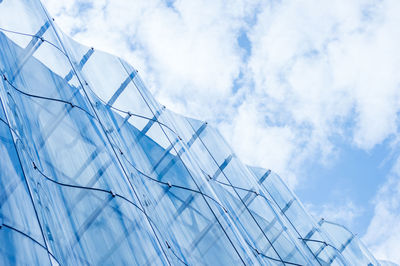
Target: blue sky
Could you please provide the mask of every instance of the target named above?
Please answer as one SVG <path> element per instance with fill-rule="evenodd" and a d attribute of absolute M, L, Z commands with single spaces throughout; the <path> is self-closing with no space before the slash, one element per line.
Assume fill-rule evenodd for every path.
<path fill-rule="evenodd" d="M 137 68 L 149 88 L 160 102 L 177 112 L 208 121 L 217 127 L 244 162 L 274 170 L 286 180 L 313 215 L 318 219 L 322 217 L 343 223 L 360 236 L 378 258 L 400 262 L 400 193 L 399 126 L 400 96 L 400 29 L 400 2 L 393 0 L 320 1 L 316 0 L 291 1 L 263 0 L 210 0 L 172 1 L 155 0 L 137 1 L 113 0 L 44 0 L 45 4 L 63 30 L 82 43 L 121 56 Z"/>
<path fill-rule="evenodd" d="M 305 167 L 308 174 L 308 182 L 299 186 L 296 190 L 297 195 L 306 203 L 315 204 L 314 208 L 322 214 L 325 218 L 329 219 L 328 215 L 351 228 L 353 232 L 361 235 L 365 234 L 368 226 L 373 215 L 374 207 L 372 200 L 378 189 L 384 182 L 392 167 L 393 161 L 387 158 L 391 148 L 385 143 L 378 145 L 368 152 L 354 147 L 338 139 L 334 144 L 338 149 L 338 157 L 328 166 L 314 163 L 313 159 L 307 162 Z M 350 214 L 344 217 L 337 216 L 336 211 L 340 213 L 342 206 L 350 202 L 354 205 L 355 210 L 349 209 L 356 214 Z"/>

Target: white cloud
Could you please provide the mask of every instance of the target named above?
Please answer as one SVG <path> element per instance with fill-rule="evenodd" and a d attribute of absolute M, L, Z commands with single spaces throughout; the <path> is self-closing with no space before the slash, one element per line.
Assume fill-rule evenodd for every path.
<path fill-rule="evenodd" d="M 374 255 L 378 258 L 390 260 L 400 264 L 400 255 L 398 251 L 400 250 L 400 245 L 399 241 L 400 237 L 400 159 L 398 159 L 389 179 L 380 189 L 375 199 L 375 211 L 374 216 L 363 239 L 365 243 L 369 246 Z"/>
<path fill-rule="evenodd" d="M 294 125 L 306 123 L 310 125 L 317 136 L 328 137 L 337 132 L 341 125 L 334 122 L 355 115 L 353 142 L 361 148 L 370 149 L 391 134 L 396 133 L 396 119 L 399 103 L 398 79 L 394 78 L 398 73 L 400 58 L 396 50 L 400 41 L 400 37 L 396 28 L 398 17 L 393 10 L 399 10 L 400 6 L 394 6 L 395 2 L 379 9 L 379 5 L 373 6 L 377 10 L 373 17 L 367 20 L 363 16 L 366 11 L 357 1 L 345 1 L 338 5 L 328 5 L 322 2 L 296 1 L 281 5 L 277 8 L 266 9 L 251 36 L 254 48 L 250 64 L 256 91 L 266 95 L 280 104 L 278 112 L 287 111 L 294 120 Z"/>
<path fill-rule="evenodd" d="M 254 165 L 266 165 L 270 168 L 281 173 L 285 173 L 285 178 L 290 181 L 290 186 L 295 185 L 296 181 L 289 170 L 288 163 L 291 159 L 297 144 L 293 133 L 289 127 L 267 126 L 262 116 L 253 116 L 257 111 L 259 103 L 253 99 L 249 99 L 238 108 L 236 118 L 230 123 L 225 123 L 220 127 L 223 135 L 228 136 L 228 142 L 236 148 L 236 152 L 241 155 L 245 155 L 246 161 L 250 162 Z"/>
<path fill-rule="evenodd" d="M 324 204 L 320 206 L 313 204 L 307 204 L 306 208 L 315 219 L 315 221 L 319 221 L 321 218 L 344 225 L 348 228 L 351 228 L 354 224 L 355 221 L 364 211 L 363 207 L 355 204 L 349 199 L 341 200 L 335 204 Z M 357 233 L 356 231 L 352 233 Z"/>

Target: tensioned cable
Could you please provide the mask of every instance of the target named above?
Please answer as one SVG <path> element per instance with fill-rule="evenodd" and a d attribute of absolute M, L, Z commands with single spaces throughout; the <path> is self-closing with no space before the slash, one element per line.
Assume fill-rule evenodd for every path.
<path fill-rule="evenodd" d="M 227 186 L 237 189 L 245 191 L 256 194 L 257 195 L 259 195 L 259 193 L 253 190 L 248 189 L 240 187 L 233 185 L 228 184 L 218 180 L 211 177 L 209 177 L 209 179 L 221 184 Z"/>
<path fill-rule="evenodd" d="M 113 192 L 112 190 L 107 190 L 99 188 L 88 187 L 76 185 L 68 184 L 59 182 L 51 178 L 46 175 L 36 166 L 34 162 L 32 162 L 33 164 L 34 169 L 38 171 L 43 177 L 52 182 L 59 185 L 69 187 L 83 189 L 89 190 L 102 192 L 106 193 L 111 194 L 112 197 L 118 197 L 126 201 L 134 206 L 144 213 L 144 212 L 140 207 L 130 200 L 124 196 Z"/>
<path fill-rule="evenodd" d="M 166 239 L 165 243 L 167 247 L 176 258 L 185 265 L 188 266 L 188 264 L 176 254 L 172 248 L 167 240 Z M 157 230 L 160 235 L 163 235 L 160 230 L 152 220 L 151 221 L 154 225 L 156 230 Z"/>
<path fill-rule="evenodd" d="M 334 246 L 330 244 L 325 241 L 318 240 L 314 239 L 310 239 L 304 238 L 299 237 L 298 239 L 305 241 L 315 242 L 324 244 L 325 246 L 329 246 L 336 250 L 337 252 L 341 253 L 339 249 L 338 249 Z"/>
<path fill-rule="evenodd" d="M 47 40 L 43 37 L 31 34 L 23 33 L 15 31 L 5 29 L 0 27 L 0 31 L 8 32 L 11 33 L 25 36 L 34 37 L 41 40 L 43 42 L 44 42 L 48 43 L 54 47 L 58 50 L 65 55 L 66 55 L 61 49 L 51 42 Z"/>
<path fill-rule="evenodd" d="M 265 258 L 276 261 L 281 262 L 285 264 L 300 266 L 304 266 L 302 264 L 298 264 L 296 263 L 290 262 L 283 260 L 281 261 L 278 259 L 273 258 L 262 253 L 258 252 L 258 254 Z"/>
<path fill-rule="evenodd" d="M 323 244 L 324 246 L 319 248 L 318 253 L 319 255 L 323 250 L 324 248 L 330 246 L 328 247 L 332 247 L 336 252 L 333 256 L 333 258 L 329 258 L 330 261 L 332 262 L 337 256 L 337 254 L 338 253 L 341 254 L 340 250 L 339 250 L 335 247 L 329 244 L 324 241 L 321 241 L 312 239 L 298 238 L 299 239 L 305 241 L 307 241 L 319 243 Z"/>
<path fill-rule="evenodd" d="M 1 227 L 5 227 L 11 230 L 23 235 L 24 236 L 28 238 L 32 241 L 37 244 L 42 248 L 49 254 L 50 254 L 55 261 L 60 265 L 61 265 L 55 256 L 42 244 L 37 240 L 32 237 L 26 233 L 12 226 L 8 225 L 4 223 L 0 224 L 0 230 L 1 228 Z"/>
<path fill-rule="evenodd" d="M 21 159 L 13 136 L 11 132 L 11 128 L 9 124 L 9 120 L 3 103 L 1 99 L 1 94 L 0 97 L 0 101 L 2 110 L 7 121 L 9 126 L 8 127 L 10 131 L 12 142 L 18 159 L 19 165 L 21 168 L 23 177 L 28 190 L 29 197 L 31 201 L 40 230 L 45 245 L 45 249 L 46 249 L 48 253 L 49 259 L 51 261 L 50 257 L 50 253 L 48 247 L 48 246 L 39 217 L 35 204 L 30 186 L 23 168 Z"/>
<path fill-rule="evenodd" d="M 260 196 L 269 202 L 271 202 L 266 196 L 254 190 L 244 188 L 229 184 L 226 183 L 218 180 L 211 177 L 207 174 L 206 174 L 209 179 L 223 185 L 234 188 L 240 190 L 246 191 L 250 193 L 254 193 L 256 196 Z"/>
<path fill-rule="evenodd" d="M 167 247 L 176 258 L 185 265 L 189 266 L 188 265 L 182 258 L 181 258 L 176 254 L 167 240 L 166 239 L 165 243 Z M 157 230 L 160 235 L 164 235 L 162 233 L 155 223 L 151 220 L 150 220 L 154 225 L 156 230 Z"/>
<path fill-rule="evenodd" d="M 202 169 L 201 170 L 206 177 L 210 180 L 214 181 L 223 185 L 237 189 L 249 192 L 249 193 L 253 193 L 257 196 L 260 196 L 269 202 L 272 203 L 266 196 L 262 194 L 257 192 L 257 191 L 240 187 L 229 184 L 226 183 L 213 178 Z"/>
<path fill-rule="evenodd" d="M 130 116 L 133 116 L 149 120 L 157 123 L 167 128 L 177 136 L 179 137 L 179 135 L 170 127 L 164 123 L 155 118 L 151 118 L 141 115 L 120 109 L 113 106 L 109 104 L 99 97 L 96 93 L 92 91 L 101 102 L 106 106 L 119 112 L 126 114 Z"/>
<path fill-rule="evenodd" d="M 257 196 L 261 196 L 263 198 L 267 201 L 271 203 L 272 203 L 266 196 L 261 193 L 259 193 L 256 191 L 255 191 L 248 189 L 232 185 L 222 182 L 218 180 L 210 178 L 212 179 L 210 180 L 212 180 L 223 185 L 227 186 L 240 190 L 246 191 L 252 193 L 253 193 Z"/>
<path fill-rule="evenodd" d="M 251 248 L 259 255 L 265 258 L 275 261 L 280 262 L 286 264 L 294 265 L 299 266 L 304 266 L 304 265 L 291 262 L 286 261 L 281 259 L 282 260 L 274 258 L 264 254 L 257 249 L 252 246 L 246 239 L 245 241 L 248 245 Z"/>
<path fill-rule="evenodd" d="M 0 118 L 1 121 L 6 124 L 10 131 L 14 132 L 15 136 L 16 134 L 17 140 L 19 140 L 20 141 L 22 145 L 24 145 L 22 141 L 22 139 L 17 131 L 7 123 L 7 122 Z M 32 155 L 28 153 L 29 156 L 32 161 L 33 161 L 32 156 Z M 12 141 L 13 142 L 14 142 L 13 138 Z M 12 136 L 11 137 L 12 139 Z"/>
<path fill-rule="evenodd" d="M 1 72 L 2 75 L 4 80 L 14 89 L 22 94 L 27 96 L 29 97 L 38 98 L 40 99 L 54 101 L 70 105 L 73 109 L 75 107 L 83 111 L 93 118 L 95 118 L 92 114 L 83 108 L 77 105 L 75 105 L 71 102 L 65 100 L 54 98 L 53 98 L 42 96 L 31 94 L 23 91 L 14 86 L 7 78 L 3 72 Z"/>
<path fill-rule="evenodd" d="M 166 242 L 168 249 L 170 249 L 173 255 L 182 263 L 187 266 L 189 265 L 178 256 L 177 255 L 174 251 L 170 246 L 168 242 L 166 240 Z"/>
<path fill-rule="evenodd" d="M 165 185 L 169 187 L 173 187 L 186 190 L 200 194 L 210 199 L 220 206 L 226 213 L 228 212 L 226 208 L 214 198 L 200 191 L 182 186 L 178 185 L 172 184 L 171 183 L 158 180 L 145 173 L 141 171 L 137 168 L 128 160 L 123 152 L 121 152 L 121 154 L 128 163 L 130 165 L 139 173 L 144 176 L 151 180 L 161 184 Z"/>
<path fill-rule="evenodd" d="M 9 127 L 9 125 L 6 121 L 1 118 L 0 117 L 0 121 L 1 121 Z"/>

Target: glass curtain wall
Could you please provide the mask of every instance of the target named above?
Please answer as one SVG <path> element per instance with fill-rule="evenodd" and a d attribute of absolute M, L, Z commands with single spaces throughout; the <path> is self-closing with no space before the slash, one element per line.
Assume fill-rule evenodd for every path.
<path fill-rule="evenodd" d="M 180 265 L 379 265 L 374 258 L 354 235 L 342 226 L 322 220 L 318 224 L 310 217 L 296 197 L 277 175 L 268 170 L 244 165 L 216 129 L 204 122 L 175 114 L 157 102 L 145 86 L 136 69 L 118 57 L 81 45 L 64 34 L 56 25 L 39 0 L 2 0 L 0 4 L 0 192 L 0 262 L 4 265 L 93 265 L 97 264 Z"/>

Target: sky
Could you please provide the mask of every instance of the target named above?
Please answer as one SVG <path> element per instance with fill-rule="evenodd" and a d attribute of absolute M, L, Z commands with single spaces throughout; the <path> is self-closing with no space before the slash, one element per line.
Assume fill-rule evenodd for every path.
<path fill-rule="evenodd" d="M 207 121 L 219 129 L 241 159 L 247 164 L 272 169 L 285 180 L 316 219 L 323 218 L 344 224 L 361 238 L 377 258 L 400 263 L 400 138 L 399 134 L 400 86 L 400 0 L 337 0 L 331 1 L 309 0 L 286 1 L 282 0 L 136 0 L 43 0 L 44 4 L 62 30 L 80 42 L 122 57 L 138 69 L 146 85 L 159 101 L 170 109 L 188 116 Z"/>

